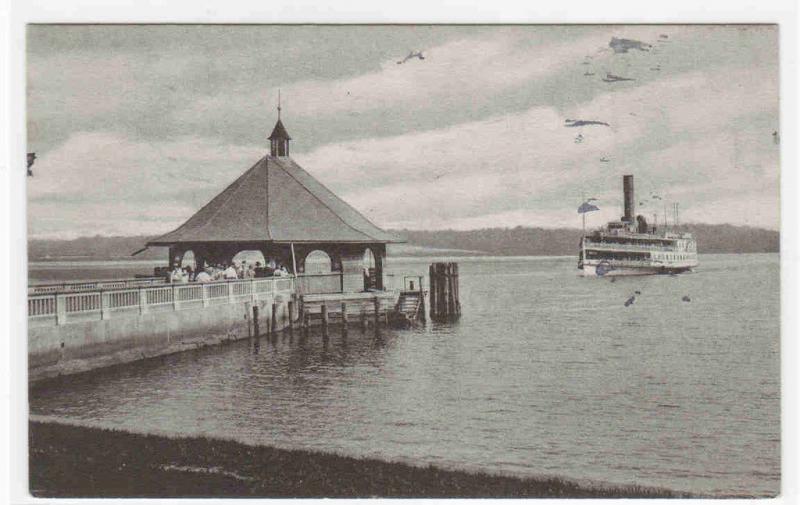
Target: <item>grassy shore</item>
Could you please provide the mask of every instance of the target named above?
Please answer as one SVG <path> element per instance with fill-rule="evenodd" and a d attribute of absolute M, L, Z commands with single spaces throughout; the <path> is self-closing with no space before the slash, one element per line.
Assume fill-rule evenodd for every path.
<path fill-rule="evenodd" d="M 527 479 L 454 471 L 305 451 L 250 446 L 234 442 L 201 438 L 173 438 L 34 421 L 29 423 L 30 473 L 30 491 L 36 497 L 402 497 L 679 497 L 683 495 L 665 490 L 639 487 L 587 487 L 557 478 Z"/>

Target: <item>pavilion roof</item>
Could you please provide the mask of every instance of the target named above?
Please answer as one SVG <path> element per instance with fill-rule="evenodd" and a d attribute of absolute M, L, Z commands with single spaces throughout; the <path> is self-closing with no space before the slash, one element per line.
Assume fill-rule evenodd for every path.
<path fill-rule="evenodd" d="M 355 209 L 337 196 L 288 157 L 265 156 L 178 228 L 149 242 L 147 246 L 160 246 L 178 243 L 227 242 L 310 242 L 377 243 L 402 242 L 403 240 L 377 227 Z"/>

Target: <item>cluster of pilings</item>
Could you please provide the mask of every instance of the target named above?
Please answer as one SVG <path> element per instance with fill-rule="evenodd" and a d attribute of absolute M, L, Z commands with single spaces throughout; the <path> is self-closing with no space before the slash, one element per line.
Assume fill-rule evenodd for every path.
<path fill-rule="evenodd" d="M 432 320 L 452 320 L 458 318 L 461 313 L 461 309 L 459 297 L 458 264 L 450 262 L 451 263 L 434 263 L 429 266 L 430 304 L 430 315 Z"/>
<path fill-rule="evenodd" d="M 347 302 L 341 302 L 340 306 L 340 310 L 337 315 L 335 309 L 331 312 L 327 303 L 322 303 L 320 306 L 319 321 L 321 326 L 323 339 L 328 337 L 331 326 L 338 323 L 342 335 L 347 335 L 349 322 L 353 322 L 360 326 L 362 332 L 367 330 L 371 324 L 377 331 L 381 324 L 388 326 L 389 322 L 389 314 L 388 310 L 381 310 L 380 299 L 376 297 L 372 301 L 372 311 L 365 310 L 361 304 L 356 303 L 356 310 L 358 317 L 358 321 L 350 321 L 352 318 L 348 311 L 348 306 Z M 312 325 L 312 313 L 304 311 L 301 317 L 303 333 L 307 336 Z"/>
<path fill-rule="evenodd" d="M 274 335 L 279 331 L 277 318 L 278 308 L 278 303 L 274 302 L 273 301 L 270 312 L 270 317 L 265 329 L 267 331 L 262 335 Z M 252 307 L 252 331 L 251 336 L 256 337 L 262 336 L 260 320 L 259 307 L 256 303 Z M 294 322 L 295 301 L 291 299 L 288 303 L 288 328 L 290 332 L 294 331 Z"/>
<path fill-rule="evenodd" d="M 320 327 L 323 339 L 328 339 L 331 327 L 337 326 L 343 335 L 347 335 L 349 324 L 357 325 L 363 332 L 372 327 L 377 331 L 380 326 L 390 326 L 390 315 L 388 310 L 381 307 L 380 299 L 376 297 L 370 303 L 371 307 L 367 309 L 361 304 L 356 303 L 354 314 L 348 312 L 348 304 L 344 302 L 339 303 L 340 311 L 331 310 L 328 303 L 321 303 L 319 313 L 303 310 L 299 310 L 295 318 L 296 303 L 293 299 L 288 302 L 288 320 L 279 323 L 289 323 L 279 329 L 277 315 L 279 311 L 277 303 L 273 303 L 265 328 L 261 325 L 260 312 L 258 305 L 252 305 L 252 327 L 251 337 L 274 336 L 279 332 L 288 332 L 292 335 L 299 330 L 304 336 L 308 336 L 312 326 Z"/>

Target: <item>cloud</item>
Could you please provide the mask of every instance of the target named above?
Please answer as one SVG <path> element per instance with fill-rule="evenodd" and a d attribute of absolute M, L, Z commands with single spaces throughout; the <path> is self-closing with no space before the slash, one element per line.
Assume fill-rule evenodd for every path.
<path fill-rule="evenodd" d="M 618 180 L 623 173 L 635 173 L 640 188 L 653 189 L 682 201 L 687 208 L 721 198 L 740 187 L 755 187 L 775 195 L 779 186 L 777 152 L 770 137 L 752 121 L 752 115 L 762 112 L 758 106 L 744 105 L 731 112 L 729 100 L 717 98 L 721 95 L 737 101 L 758 91 L 753 79 L 736 79 L 736 73 L 714 79 L 695 72 L 661 79 L 644 88 L 605 93 L 566 112 L 571 117 L 579 111 L 590 117 L 608 118 L 614 128 L 585 128 L 583 144 L 573 142 L 574 130 L 563 128 L 562 117 L 553 108 L 532 108 L 527 111 L 415 134 L 327 145 L 297 158 L 326 184 L 347 197 L 357 207 L 384 225 L 429 228 L 455 227 L 478 223 L 511 226 L 545 222 L 553 226 L 573 226 L 575 209 L 582 193 L 606 189 L 602 215 L 614 219 L 619 211 Z M 777 203 L 770 214 L 759 197 L 755 200 L 761 225 L 776 229 L 778 221 Z M 737 216 L 751 204 L 747 197 L 736 202 L 737 212 L 729 213 L 723 204 L 713 208 L 708 220 L 724 220 L 724 215 Z M 677 108 L 702 111 L 704 116 L 687 129 L 683 116 L 670 113 Z M 549 218 L 530 220 L 534 208 Z M 601 156 L 610 156 L 615 163 L 598 163 Z"/>
<path fill-rule="evenodd" d="M 589 218 L 593 222 L 619 217 L 621 174 L 636 174 L 637 188 L 666 190 L 681 202 L 687 219 L 759 222 L 777 228 L 778 149 L 770 135 L 778 128 L 777 39 L 774 30 L 704 27 L 501 27 L 455 30 L 420 43 L 410 31 L 398 40 L 390 28 L 357 37 L 346 30 L 327 30 L 322 50 L 313 30 L 289 30 L 306 35 L 285 38 L 286 31 L 212 29 L 217 35 L 188 48 L 177 45 L 181 38 L 160 30 L 156 41 L 140 36 L 117 51 L 102 47 L 106 36 L 98 36 L 91 51 L 82 51 L 73 36 L 31 56 L 29 71 L 30 132 L 39 158 L 29 181 L 29 230 L 32 235 L 158 233 L 178 225 L 261 157 L 274 120 L 272 98 L 280 85 L 284 99 L 284 119 L 295 140 L 293 156 L 309 171 L 381 226 L 420 228 L 535 225 L 576 226 L 580 219 L 575 212 L 583 193 L 601 197 L 600 210 Z M 671 40 L 647 52 L 614 53 L 607 46 L 611 36 L 654 42 L 662 32 Z M 394 62 L 418 42 L 427 59 L 398 65 Z M 585 118 L 609 123 L 610 127 L 564 127 L 565 118 Z M 607 71 L 636 77 L 636 82 L 608 85 L 599 80 Z M 587 67 L 597 73 L 592 79 L 582 76 Z M 662 72 L 648 71 L 656 63 Z M 263 44 L 265 34 L 275 39 Z"/>
<path fill-rule="evenodd" d="M 347 78 L 333 80 L 317 79 L 300 81 L 280 86 L 287 108 L 294 117 L 312 116 L 317 118 L 344 113 L 350 114 L 378 109 L 383 110 L 407 107 L 417 110 L 429 108 L 438 100 L 450 101 L 467 107 L 484 97 L 501 93 L 506 90 L 526 86 L 563 71 L 565 62 L 576 65 L 580 58 L 605 44 L 613 29 L 592 29 L 574 37 L 545 40 L 537 44 L 529 42 L 536 36 L 528 27 L 503 27 L 482 35 L 456 39 L 425 50 L 425 60 L 397 66 L 395 56 L 382 61 L 378 70 Z M 277 97 L 278 85 L 268 89 L 257 89 L 242 93 L 239 89 L 197 99 L 190 108 L 176 112 L 176 121 L 192 121 L 200 115 L 228 115 L 232 109 L 243 109 L 264 103 L 265 97 Z"/>
<path fill-rule="evenodd" d="M 79 132 L 72 135 L 62 146 L 37 158 L 35 176 L 27 180 L 29 226 L 29 235 L 36 236 L 59 234 L 134 234 L 166 231 L 178 225 L 259 159 L 265 152 L 263 146 L 244 147 L 221 144 L 211 139 L 186 138 L 160 142 L 135 142 L 118 134 Z"/>

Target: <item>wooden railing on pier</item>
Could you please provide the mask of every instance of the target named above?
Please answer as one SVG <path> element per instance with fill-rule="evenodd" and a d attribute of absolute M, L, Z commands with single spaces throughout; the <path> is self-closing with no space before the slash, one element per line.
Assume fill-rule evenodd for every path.
<path fill-rule="evenodd" d="M 384 274 L 384 285 L 387 290 L 408 291 L 419 291 L 421 288 L 427 291 L 428 287 L 425 282 L 427 278 L 423 275 L 393 274 Z"/>
<path fill-rule="evenodd" d="M 158 311 L 211 306 L 249 300 L 254 301 L 278 294 L 292 295 L 295 291 L 295 279 L 291 277 L 274 277 L 206 283 L 192 283 L 149 285 L 111 289 L 100 289 L 91 291 L 67 290 L 50 294 L 28 294 L 28 310 L 29 324 L 42 325 L 61 325 L 74 322 L 109 319 L 118 314 L 146 313 Z"/>

